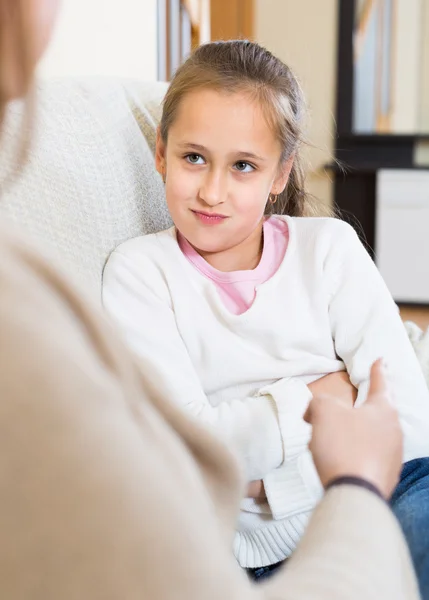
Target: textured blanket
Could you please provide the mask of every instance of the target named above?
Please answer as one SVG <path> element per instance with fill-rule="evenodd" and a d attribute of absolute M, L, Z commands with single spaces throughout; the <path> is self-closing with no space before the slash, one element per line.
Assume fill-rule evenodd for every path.
<path fill-rule="evenodd" d="M 429 387 L 429 327 L 424 332 L 416 323 L 409 321 L 404 323 L 410 340 L 413 346 L 423 371 L 426 381 Z"/>

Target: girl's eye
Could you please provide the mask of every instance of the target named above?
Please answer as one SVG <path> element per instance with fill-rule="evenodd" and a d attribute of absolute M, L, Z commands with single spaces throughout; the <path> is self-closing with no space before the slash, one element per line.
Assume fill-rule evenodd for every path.
<path fill-rule="evenodd" d="M 185 158 L 188 162 L 194 165 L 197 165 L 204 164 L 204 160 L 202 156 L 197 154 L 187 154 Z"/>
<path fill-rule="evenodd" d="M 239 161 L 234 165 L 235 169 L 241 173 L 248 173 L 254 171 L 254 167 L 251 164 L 244 161 Z"/>

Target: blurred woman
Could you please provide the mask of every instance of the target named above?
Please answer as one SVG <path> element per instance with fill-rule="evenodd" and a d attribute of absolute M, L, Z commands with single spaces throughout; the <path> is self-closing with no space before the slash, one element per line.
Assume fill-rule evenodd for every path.
<path fill-rule="evenodd" d="M 369 401 L 356 411 L 328 399 L 314 399 L 305 417 L 314 425 L 311 447 L 318 473 L 328 492 L 314 514 L 298 551 L 270 583 L 256 587 L 237 566 L 230 550 L 235 523 L 244 490 L 235 460 L 222 444 L 163 399 L 148 382 L 143 365 L 137 363 L 96 308 L 92 307 L 10 224 L 2 222 L 0 231 L 0 596 L 9 600 L 72 600 L 108 598 L 166 600 L 271 598 L 329 600 L 345 597 L 358 600 L 371 597 L 413 600 L 419 595 L 403 535 L 385 502 L 399 478 L 402 442 L 398 418 L 389 401 L 380 364 L 374 366 Z M 35 66 L 49 39 L 58 6 L 56 0 L 0 0 L 0 111 L 2 119 L 9 100 L 30 94 Z"/>

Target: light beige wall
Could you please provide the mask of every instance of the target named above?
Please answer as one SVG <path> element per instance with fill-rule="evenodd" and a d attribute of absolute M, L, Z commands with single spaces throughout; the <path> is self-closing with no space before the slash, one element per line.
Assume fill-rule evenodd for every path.
<path fill-rule="evenodd" d="M 157 77 L 157 0 L 62 0 L 60 13 L 53 40 L 39 68 L 39 74 L 43 77 L 74 76 L 90 76 L 94 75 L 139 78 L 154 81 Z"/>
<path fill-rule="evenodd" d="M 422 57 L 421 80 L 420 112 L 420 130 L 425 133 L 429 132 L 429 2 L 425 0 L 422 7 L 423 11 L 421 32 L 422 44 Z"/>
<path fill-rule="evenodd" d="M 318 148 L 308 150 L 307 155 L 309 162 L 308 191 L 329 204 L 333 197 L 333 188 L 329 175 L 323 172 L 322 167 L 332 158 L 334 145 L 334 128 L 336 73 L 337 25 L 338 0 L 255 0 L 255 39 L 270 50 L 295 70 L 301 81 L 310 107 L 310 122 L 308 134 L 309 141 Z"/>
<path fill-rule="evenodd" d="M 419 101 L 421 77 L 421 66 L 422 44 L 421 34 L 422 10 L 423 6 L 421 0 L 397 0 L 395 6 L 396 11 L 393 41 L 393 54 L 395 62 L 395 69 L 392 94 L 393 101 L 392 112 L 392 131 L 398 134 L 412 133 L 419 130 Z"/>

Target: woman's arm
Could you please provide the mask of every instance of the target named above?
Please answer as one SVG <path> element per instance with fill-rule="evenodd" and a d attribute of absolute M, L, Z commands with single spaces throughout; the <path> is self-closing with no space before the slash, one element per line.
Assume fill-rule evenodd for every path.
<path fill-rule="evenodd" d="M 398 524 L 386 503 L 370 491 L 351 485 L 341 485 L 328 491 L 314 512 L 299 546 L 287 563 L 283 577 L 279 575 L 268 584 L 265 599 L 270 600 L 358 600 L 377 598 L 393 600 L 418 600 L 420 596 L 408 549 Z"/>
<path fill-rule="evenodd" d="M 348 486 L 330 490 L 313 517 L 301 545 L 287 569 L 267 585 L 252 586 L 229 551 L 236 505 L 233 476 L 236 472 L 224 457 L 220 461 L 218 444 L 203 437 L 160 397 L 150 395 L 145 372 L 139 374 L 134 361 L 102 317 L 92 308 L 21 239 L 5 244 L 6 233 L 0 232 L 0 341 L 5 359 L 0 361 L 2 472 L 0 528 L 3 558 L 0 564 L 0 588 L 4 599 L 16 600 L 30 597 L 34 600 L 111 598 L 165 600 L 217 600 L 224 597 L 233 600 L 361 600 L 366 597 L 417 600 L 416 585 L 405 542 L 387 506 L 368 492 Z"/>

